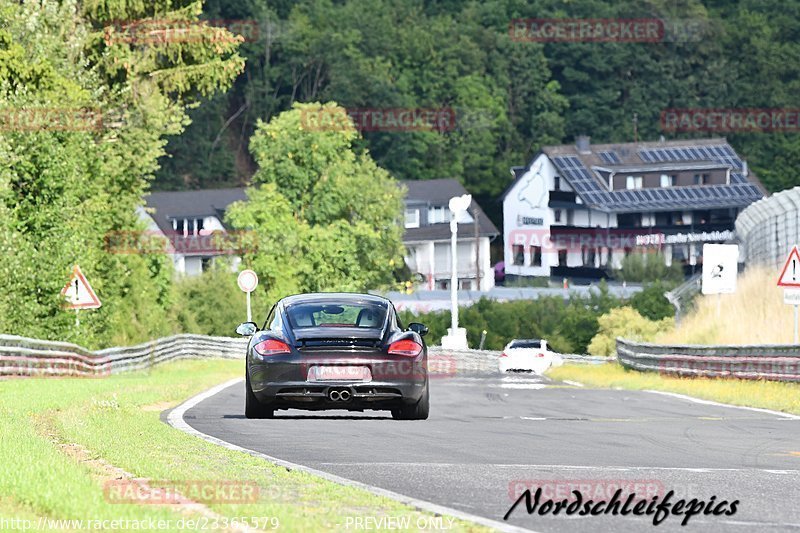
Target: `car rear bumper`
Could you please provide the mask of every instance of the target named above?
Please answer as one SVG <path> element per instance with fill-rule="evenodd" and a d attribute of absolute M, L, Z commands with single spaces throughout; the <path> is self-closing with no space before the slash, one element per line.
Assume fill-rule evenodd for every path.
<path fill-rule="evenodd" d="M 353 410 L 374 409 L 383 410 L 418 402 L 423 396 L 428 383 L 427 370 L 424 357 L 414 360 L 382 360 L 373 361 L 355 360 L 321 361 L 317 358 L 298 362 L 288 361 L 250 362 L 249 367 L 251 388 L 256 398 L 277 408 L 318 409 L 349 409 Z M 314 365 L 327 364 L 365 366 L 370 368 L 372 379 L 364 380 L 308 381 L 308 370 Z M 331 399 L 332 391 L 347 391 L 348 400 Z"/>

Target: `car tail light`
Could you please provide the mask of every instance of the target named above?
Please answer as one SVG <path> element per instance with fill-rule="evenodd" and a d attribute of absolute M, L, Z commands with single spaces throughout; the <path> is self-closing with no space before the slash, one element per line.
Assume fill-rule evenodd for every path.
<path fill-rule="evenodd" d="M 415 357 L 421 353 L 422 349 L 421 345 L 412 340 L 404 339 L 405 340 L 400 340 L 393 343 L 389 346 L 388 353 L 394 355 L 399 355 L 411 357 Z"/>
<path fill-rule="evenodd" d="M 539 353 L 538 352 L 537 357 L 544 357 L 544 353 Z"/>
<path fill-rule="evenodd" d="M 501 357 L 499 358 L 508 357 L 508 355 L 504 352 L 502 352 L 499 357 Z"/>
<path fill-rule="evenodd" d="M 269 356 L 287 353 L 291 352 L 289 346 L 285 343 L 281 341 L 273 339 L 269 339 L 258 343 L 254 346 L 254 350 L 261 356 Z"/>

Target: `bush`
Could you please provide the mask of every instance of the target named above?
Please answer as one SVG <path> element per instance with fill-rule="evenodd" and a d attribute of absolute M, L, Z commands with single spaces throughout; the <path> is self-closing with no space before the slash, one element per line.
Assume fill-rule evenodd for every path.
<path fill-rule="evenodd" d="M 669 317 L 673 317 L 675 313 L 675 308 L 667 299 L 663 294 L 675 287 L 674 283 L 671 283 L 658 281 L 647 285 L 642 291 L 635 294 L 628 300 L 629 305 L 646 318 L 652 320 L 659 320 Z"/>
<path fill-rule="evenodd" d="M 545 338 L 554 351 L 565 353 L 585 353 L 588 344 L 598 331 L 598 317 L 620 304 L 618 299 L 610 295 L 604 283 L 600 288 L 587 297 L 573 295 L 567 300 L 559 296 L 542 297 L 535 300 L 519 300 L 500 302 L 483 298 L 471 306 L 459 308 L 459 325 L 466 328 L 469 346 L 478 348 L 482 331 L 487 330 L 484 349 L 500 350 L 513 338 Z M 450 311 L 442 311 L 418 314 L 405 310 L 399 314 L 404 325 L 410 322 L 422 322 L 429 327 L 430 332 L 426 339 L 428 345 L 438 345 L 450 326 Z"/>
<path fill-rule="evenodd" d="M 633 253 L 622 259 L 620 269 L 614 271 L 614 277 L 620 280 L 631 282 L 654 282 L 659 281 L 679 283 L 684 279 L 683 269 L 680 263 L 675 261 L 669 266 L 666 265 L 664 256 L 660 253 Z"/>
<path fill-rule="evenodd" d="M 176 302 L 173 315 L 179 325 L 181 332 L 230 337 L 235 336 L 235 327 L 246 320 L 246 295 L 237 287 L 237 273 L 231 271 L 228 263 L 222 263 L 198 276 L 186 277 L 176 281 Z M 261 285 L 251 296 L 252 319 L 260 325 L 266 318 L 269 308 L 264 295 L 260 293 Z"/>
<path fill-rule="evenodd" d="M 636 341 L 652 341 L 660 331 L 673 328 L 674 321 L 671 317 L 656 321 L 645 318 L 632 307 L 626 306 L 611 310 L 598 318 L 599 330 L 588 346 L 589 353 L 593 355 L 608 356 L 616 353 L 616 338 L 621 337 Z"/>

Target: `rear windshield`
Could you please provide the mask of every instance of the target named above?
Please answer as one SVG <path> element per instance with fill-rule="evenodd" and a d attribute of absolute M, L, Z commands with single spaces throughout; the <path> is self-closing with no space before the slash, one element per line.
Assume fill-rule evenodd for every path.
<path fill-rule="evenodd" d="M 541 340 L 518 340 L 516 341 L 512 341 L 510 348 L 532 348 L 536 349 L 541 348 Z"/>
<path fill-rule="evenodd" d="M 301 303 L 292 305 L 286 309 L 290 323 L 293 328 L 326 327 L 337 327 L 382 328 L 386 317 L 387 307 L 378 303 L 366 302 L 354 302 L 350 303 Z"/>

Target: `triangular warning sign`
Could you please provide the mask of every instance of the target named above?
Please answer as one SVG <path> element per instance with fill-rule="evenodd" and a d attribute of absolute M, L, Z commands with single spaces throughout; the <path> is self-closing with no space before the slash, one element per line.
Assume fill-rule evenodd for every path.
<path fill-rule="evenodd" d="M 88 309 L 101 307 L 101 303 L 78 266 L 75 264 L 71 278 L 61 291 L 61 295 L 68 300 L 67 309 Z"/>
<path fill-rule="evenodd" d="M 797 246 L 793 246 L 779 277 L 777 285 L 785 287 L 800 287 L 800 253 L 798 250 Z"/>

